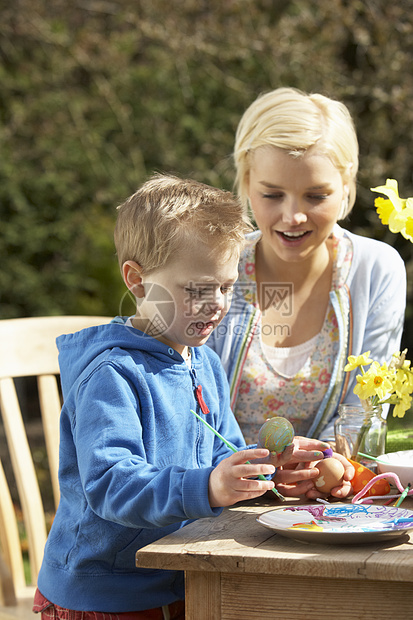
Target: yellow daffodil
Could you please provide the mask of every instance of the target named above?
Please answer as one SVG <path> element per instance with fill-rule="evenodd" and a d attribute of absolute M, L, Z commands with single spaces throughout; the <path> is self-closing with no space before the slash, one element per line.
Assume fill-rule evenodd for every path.
<path fill-rule="evenodd" d="M 359 356 L 349 356 L 344 371 L 349 372 L 359 369 L 361 373 L 356 378 L 355 394 L 359 396 L 365 409 L 372 405 L 378 405 L 386 403 L 394 405 L 393 416 L 403 417 L 406 410 L 411 407 L 413 390 L 413 372 L 410 361 L 405 359 L 406 351 L 393 353 L 390 364 L 381 366 L 369 358 L 370 351 Z M 377 186 L 370 190 L 383 195 L 376 198 L 374 202 L 380 221 L 394 233 L 400 233 L 405 238 L 413 243 L 413 196 L 406 199 L 399 197 L 398 182 L 394 179 L 387 179 L 385 185 Z M 368 370 L 363 367 L 370 365 Z"/>
<path fill-rule="evenodd" d="M 384 225 L 388 226 L 391 232 L 396 233 L 400 233 L 407 239 L 413 242 L 413 198 L 404 199 L 399 197 L 398 188 L 398 182 L 394 179 L 387 179 L 385 185 L 372 188 L 370 190 L 387 196 L 387 199 L 381 197 L 375 198 L 375 206 L 380 219 Z"/>
<path fill-rule="evenodd" d="M 405 230 L 405 238 L 411 241 L 412 243 L 413 239 L 413 217 L 408 217 L 406 221 Z"/>
<path fill-rule="evenodd" d="M 355 387 L 354 391 L 360 398 L 365 399 L 375 396 L 377 396 L 380 400 L 385 399 L 387 394 L 392 391 L 393 387 L 392 381 L 388 378 L 388 370 L 387 365 L 381 366 L 376 362 L 372 362 L 370 368 L 363 374 L 357 377 L 358 386 Z M 356 393 L 356 388 L 358 389 Z"/>
<path fill-rule="evenodd" d="M 365 375 L 359 375 L 356 377 L 357 383 L 354 389 L 354 393 L 362 400 L 369 400 L 375 394 L 374 387 L 372 388 L 371 382 L 367 381 L 369 380 L 365 378 Z"/>
<path fill-rule="evenodd" d="M 397 395 L 401 395 L 410 394 L 413 390 L 413 375 L 411 371 L 406 372 L 404 369 L 398 369 L 393 379 L 393 390 Z"/>
<path fill-rule="evenodd" d="M 412 395 L 404 395 L 395 405 L 393 411 L 393 416 L 396 417 L 400 417 L 400 418 L 404 417 L 406 411 L 410 408 L 412 399 Z"/>
<path fill-rule="evenodd" d="M 413 242 L 413 198 L 406 199 L 406 204 L 404 209 L 402 213 L 404 220 L 404 226 L 402 230 L 400 230 L 402 236 L 412 242 Z"/>
<path fill-rule="evenodd" d="M 403 417 L 405 413 L 411 406 L 413 389 L 413 372 L 410 360 L 405 359 L 407 350 L 394 353 L 388 366 L 385 362 L 382 366 L 376 361 L 369 359 L 370 351 L 358 356 L 349 356 L 345 371 L 349 372 L 360 368 L 362 374 L 356 375 L 356 385 L 353 391 L 361 400 L 363 407 L 367 410 L 373 405 L 379 405 L 387 403 L 395 406 L 393 412 L 394 416 Z M 370 364 L 368 370 L 363 368 Z"/>
<path fill-rule="evenodd" d="M 380 186 L 373 188 L 369 188 L 374 192 L 383 194 L 388 197 L 396 211 L 402 211 L 406 203 L 406 200 L 399 197 L 398 190 L 398 184 L 397 180 L 393 179 L 387 179 L 385 186 Z"/>
<path fill-rule="evenodd" d="M 389 368 L 401 368 L 406 362 L 410 367 L 410 361 L 405 359 L 407 353 L 407 349 L 405 349 L 401 352 L 399 351 L 392 354 L 391 363 L 390 361 Z"/>
<path fill-rule="evenodd" d="M 405 384 L 407 385 L 410 392 L 411 394 L 413 391 L 413 374 L 412 370 L 408 369 L 404 367 L 402 370 L 404 372 L 405 380 Z"/>
<path fill-rule="evenodd" d="M 359 367 L 364 366 L 371 364 L 373 360 L 369 358 L 370 350 L 358 356 L 352 356 L 352 355 L 348 357 L 348 362 L 345 367 L 344 370 L 347 372 L 354 370 Z"/>
<path fill-rule="evenodd" d="M 394 212 L 394 207 L 391 201 L 382 197 L 377 197 L 374 202 L 377 212 L 381 221 L 385 225 L 389 224 L 390 215 Z"/>

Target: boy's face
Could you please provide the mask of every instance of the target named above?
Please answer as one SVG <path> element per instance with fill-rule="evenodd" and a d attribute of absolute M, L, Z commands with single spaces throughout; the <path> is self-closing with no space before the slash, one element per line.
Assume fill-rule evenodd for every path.
<path fill-rule="evenodd" d="M 199 346 L 205 343 L 212 332 L 228 312 L 232 296 L 233 285 L 238 276 L 238 268 L 239 252 L 223 252 L 201 242 L 194 236 L 179 253 L 172 257 L 167 265 L 146 275 L 142 275 L 142 283 L 145 296 L 137 299 L 137 312 L 134 325 L 182 353 L 186 346 Z"/>

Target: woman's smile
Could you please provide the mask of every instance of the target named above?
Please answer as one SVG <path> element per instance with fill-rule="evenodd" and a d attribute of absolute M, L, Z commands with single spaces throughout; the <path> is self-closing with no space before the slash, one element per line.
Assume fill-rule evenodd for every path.
<path fill-rule="evenodd" d="M 280 237 L 282 243 L 283 243 L 287 246 L 291 247 L 295 247 L 300 245 L 305 242 L 306 239 L 310 236 L 312 231 L 308 230 L 302 230 L 293 232 L 291 231 L 281 231 L 275 230 L 276 234 Z"/>

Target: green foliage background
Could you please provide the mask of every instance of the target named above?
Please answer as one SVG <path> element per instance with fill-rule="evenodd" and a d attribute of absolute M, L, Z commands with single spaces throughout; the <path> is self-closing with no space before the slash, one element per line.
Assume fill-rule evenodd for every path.
<path fill-rule="evenodd" d="M 410 0 L 203 0 L 0 0 L 0 318 L 56 314 L 117 314 L 123 306 L 124 288 L 118 270 L 112 238 L 117 206 L 153 171 L 171 171 L 231 190 L 233 179 L 231 155 L 235 129 L 243 111 L 259 93 L 284 85 L 323 93 L 346 102 L 356 120 L 361 152 L 358 201 L 346 225 L 355 232 L 385 240 L 400 250 L 409 272 L 409 303 L 405 336 L 407 347 L 413 311 L 413 262 L 411 245 L 382 226 L 374 210 L 370 187 L 384 183 L 387 177 L 398 179 L 401 196 L 413 195 L 412 127 L 413 123 L 413 29 Z"/>

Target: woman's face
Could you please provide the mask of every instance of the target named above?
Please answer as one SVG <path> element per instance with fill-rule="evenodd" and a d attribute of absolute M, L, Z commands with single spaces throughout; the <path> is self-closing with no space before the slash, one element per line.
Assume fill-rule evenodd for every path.
<path fill-rule="evenodd" d="M 326 241 L 338 219 L 343 201 L 348 195 L 348 186 L 344 183 L 340 173 L 327 156 L 311 150 L 296 159 L 283 150 L 275 147 L 260 147 L 252 153 L 247 188 L 255 220 L 263 235 L 262 242 L 264 251 L 272 250 L 280 259 L 290 262 L 302 261 L 313 256 L 324 247 Z"/>

